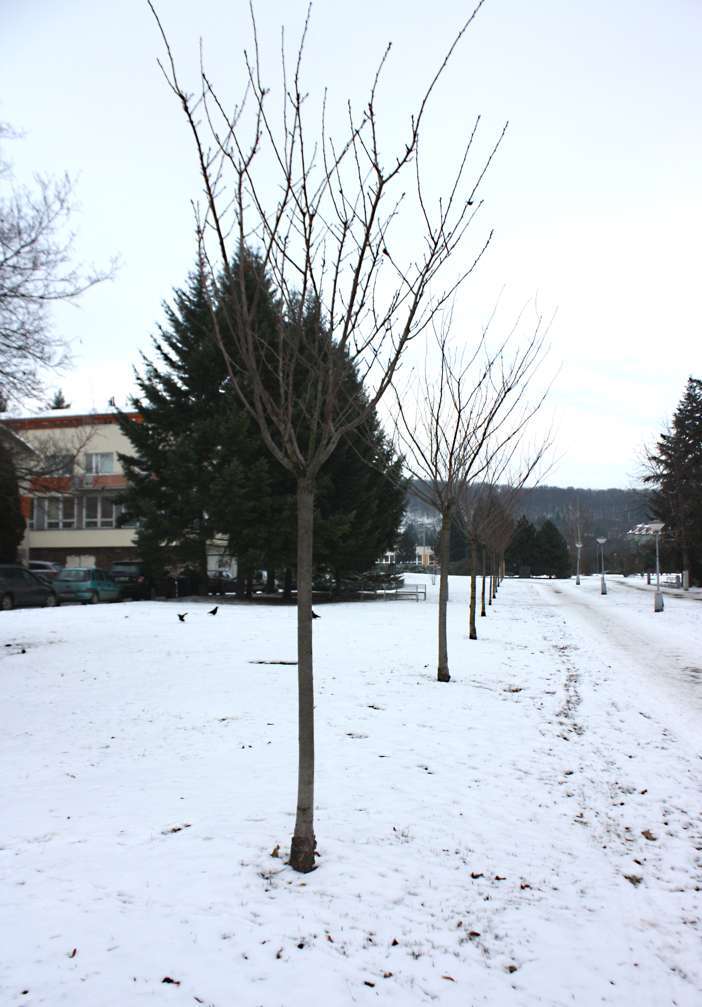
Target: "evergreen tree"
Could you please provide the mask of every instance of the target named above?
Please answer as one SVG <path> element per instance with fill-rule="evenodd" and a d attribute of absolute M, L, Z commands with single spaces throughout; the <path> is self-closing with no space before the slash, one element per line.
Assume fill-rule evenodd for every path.
<path fill-rule="evenodd" d="M 245 438 L 247 425 L 227 386 L 225 369 L 220 351 L 211 336 L 212 326 L 209 303 L 198 271 L 191 276 L 185 289 L 175 291 L 173 306 L 164 305 L 166 322 L 153 342 L 156 355 L 153 362 L 144 357 L 144 374 L 136 376 L 140 394 L 131 401 L 140 418 L 120 417 L 120 426 L 133 445 L 134 455 L 121 457 L 129 484 L 124 496 L 127 517 L 139 519 L 136 541 L 143 559 L 155 572 L 171 561 L 192 567 L 203 578 L 207 573 L 206 544 L 216 530 L 210 516 L 213 500 L 212 486 L 219 474 L 222 438 L 238 443 Z"/>
<path fill-rule="evenodd" d="M 230 386 L 227 369 L 213 333 L 211 310 L 199 273 L 191 276 L 185 290 L 175 291 L 173 307 L 165 306 L 166 322 L 154 340 L 155 360 L 144 359 L 144 373 L 137 377 L 140 394 L 132 400 L 140 419 L 120 418 L 121 427 L 131 441 L 136 455 L 122 458 L 129 484 L 124 496 L 127 517 L 140 519 L 136 539 L 142 558 L 156 571 L 168 561 L 190 566 L 206 575 L 206 543 L 217 533 L 226 536 L 230 553 L 237 557 L 240 574 L 247 576 L 257 570 L 294 568 L 296 555 L 296 486 L 294 478 L 266 452 L 259 429 L 241 407 Z M 341 441 L 320 474 L 316 505 L 318 522 L 314 557 L 318 567 L 332 570 L 339 579 L 343 573 L 367 569 L 395 539 L 404 507 L 405 487 L 400 475 L 400 466 L 374 414 L 363 427 Z M 275 296 L 259 275 L 257 279 L 258 332 L 270 334 L 270 381 L 275 381 L 276 338 L 300 339 L 301 350 L 312 359 L 320 340 L 329 339 L 313 303 L 305 310 L 302 334 L 281 318 Z M 351 403 L 363 390 L 350 363 L 341 392 Z M 246 269 L 260 269 L 255 259 L 246 258 Z M 305 399 L 302 387 L 298 407 L 304 409 Z M 233 278 L 235 283 L 240 265 L 234 265 Z"/>
<path fill-rule="evenodd" d="M 537 533 L 535 526 L 523 515 L 516 524 L 510 544 L 505 553 L 505 560 L 507 571 L 512 574 L 519 575 L 522 569 L 528 569 L 531 574 L 537 573 L 539 560 L 538 554 Z"/>
<path fill-rule="evenodd" d="M 416 546 L 418 542 L 417 529 L 415 525 L 408 522 L 402 530 L 397 540 L 396 545 L 397 553 L 399 562 L 412 564 L 416 562 Z"/>
<path fill-rule="evenodd" d="M 62 389 L 58 388 L 48 406 L 49 410 L 61 410 L 70 408 L 70 403 L 66 401 L 65 397 L 63 394 Z"/>
<path fill-rule="evenodd" d="M 17 549 L 23 537 L 26 523 L 22 514 L 19 490 L 16 472 L 11 452 L 1 435 L 0 438 L 0 563 L 15 563 L 17 559 Z"/>
<path fill-rule="evenodd" d="M 547 577 L 566 578 L 570 577 L 570 558 L 566 540 L 552 521 L 546 520 L 536 534 L 535 540 L 536 556 L 536 573 L 549 575 Z"/>
<path fill-rule="evenodd" d="M 679 550 L 683 569 L 689 570 L 696 581 L 702 579 L 702 380 L 690 377 L 683 397 L 676 410 L 670 429 L 661 435 L 655 449 L 648 454 L 649 472 L 644 481 L 655 487 L 651 497 L 651 509 L 654 516 L 665 523 L 667 533 L 671 535 Z"/>

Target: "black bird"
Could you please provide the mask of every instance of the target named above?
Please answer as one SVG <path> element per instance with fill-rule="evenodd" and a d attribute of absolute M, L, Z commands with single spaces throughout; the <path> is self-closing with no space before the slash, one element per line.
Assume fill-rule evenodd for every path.
<path fill-rule="evenodd" d="M 187 613 L 177 613 L 179 621 L 184 622 L 186 617 Z"/>
<path fill-rule="evenodd" d="M 214 616 L 217 614 L 218 610 L 218 606 L 215 606 L 213 609 L 208 611 L 208 614 Z"/>
<path fill-rule="evenodd" d="M 312 617 L 313 619 L 317 619 L 321 617 L 313 611 L 312 612 Z"/>

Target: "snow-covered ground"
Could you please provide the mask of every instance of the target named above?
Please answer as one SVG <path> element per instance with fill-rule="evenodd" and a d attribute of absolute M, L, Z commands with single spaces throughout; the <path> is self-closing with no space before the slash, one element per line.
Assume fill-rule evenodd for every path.
<path fill-rule="evenodd" d="M 453 579 L 449 612 L 451 684 L 435 680 L 436 586 L 429 585 L 429 600 L 320 606 L 316 623 L 318 871 L 303 877 L 284 865 L 294 818 L 296 774 L 296 671 L 295 658 L 295 612 L 289 608 L 224 604 L 213 618 L 204 603 L 141 603 L 0 614 L 3 719 L 0 854 L 0 1004 L 118 1007 L 134 1004 L 288 1007 L 368 1004 L 541 1005 L 691 1006 L 702 1004 L 702 606 L 690 599 L 667 597 L 665 613 L 653 615 L 651 595 L 612 578 L 606 599 L 594 577 L 571 582 L 507 581 L 474 643 L 466 638 L 465 579 Z"/>

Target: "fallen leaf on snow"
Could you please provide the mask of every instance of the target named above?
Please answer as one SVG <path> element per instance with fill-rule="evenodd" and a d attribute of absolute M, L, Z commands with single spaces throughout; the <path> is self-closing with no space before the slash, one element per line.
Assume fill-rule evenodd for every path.
<path fill-rule="evenodd" d="M 167 975 L 161 980 L 162 984 L 171 984 L 179 986 L 181 984 L 179 980 L 175 980 Z"/>
<path fill-rule="evenodd" d="M 383 973 L 383 978 L 389 978 L 393 976 L 393 973 L 389 971 L 387 971 Z"/>
<path fill-rule="evenodd" d="M 280 856 L 280 845 L 278 844 L 277 843 L 271 853 L 271 857 L 275 858 L 279 858 Z"/>
<path fill-rule="evenodd" d="M 643 880 L 641 876 L 634 875 L 633 873 L 629 875 L 624 875 L 624 878 L 630 882 L 633 886 L 638 886 L 641 882 Z"/>
<path fill-rule="evenodd" d="M 479 931 L 472 930 L 468 932 L 468 936 L 471 938 L 476 938 L 482 935 Z"/>
<path fill-rule="evenodd" d="M 77 948 L 74 947 L 70 953 L 68 953 L 68 957 L 71 959 L 75 958 L 77 954 Z"/>
<path fill-rule="evenodd" d="M 511 974 L 517 971 L 518 967 L 514 964 L 510 964 L 505 967 L 505 968 L 507 972 Z"/>
<path fill-rule="evenodd" d="M 367 980 L 365 980 L 364 983 L 367 986 L 373 988 L 375 987 L 375 983 L 371 981 Z"/>
<path fill-rule="evenodd" d="M 484 877 L 483 873 L 477 872 L 471 872 L 471 875 L 470 875 L 472 879 L 478 879 Z"/>
<path fill-rule="evenodd" d="M 650 841 L 656 841 L 657 837 L 648 829 L 644 829 L 641 834 L 644 838 Z"/>
<path fill-rule="evenodd" d="M 455 978 L 449 975 L 442 975 L 441 978 L 452 982 L 456 982 Z"/>
<path fill-rule="evenodd" d="M 162 834 L 165 835 L 177 833 L 183 830 L 191 827 L 191 823 L 185 823 L 173 826 L 164 830 L 162 830 Z"/>

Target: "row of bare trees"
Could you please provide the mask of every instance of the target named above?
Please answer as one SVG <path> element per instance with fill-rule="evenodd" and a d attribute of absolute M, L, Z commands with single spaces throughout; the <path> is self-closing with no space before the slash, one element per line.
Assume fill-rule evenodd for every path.
<path fill-rule="evenodd" d="M 519 342 L 518 325 L 493 349 L 488 342 L 490 322 L 473 350 L 452 337 L 452 319 L 449 314 L 434 331 L 423 374 L 396 391 L 396 436 L 409 473 L 416 480 L 415 495 L 437 511 L 440 519 L 438 554 L 440 577 L 438 616 L 438 681 L 450 682 L 447 635 L 449 544 L 452 525 L 457 522 L 468 544 L 471 569 L 470 639 L 478 639 L 475 618 L 477 558 L 481 548 L 492 557 L 502 554 L 511 536 L 511 518 L 520 491 L 540 466 L 548 446 L 548 437 L 530 449 L 525 445 L 530 422 L 542 407 L 547 390 L 533 398 L 530 393 L 544 359 L 547 328 L 539 315 L 526 340 Z"/>
<path fill-rule="evenodd" d="M 228 370 L 231 390 L 258 425 L 269 452 L 297 481 L 297 607 L 299 746 L 297 812 L 289 862 L 303 873 L 315 868 L 312 583 L 315 491 L 320 472 L 341 439 L 359 428 L 395 383 L 399 364 L 408 346 L 426 331 L 437 330 L 441 376 L 428 392 L 428 410 L 420 416 L 415 437 L 403 395 L 398 396 L 399 422 L 411 470 L 429 472 L 442 516 L 455 513 L 470 481 L 506 471 L 511 447 L 526 418 L 524 392 L 544 350 L 540 325 L 522 350 L 501 346 L 491 355 L 483 338 L 465 363 L 449 349 L 448 328 L 441 329 L 440 317 L 487 248 L 492 234 L 478 237 L 469 253 L 464 248 L 480 210 L 479 187 L 506 131 L 501 130 L 485 155 L 472 167 L 480 117 L 469 128 L 462 153 L 440 199 L 431 199 L 420 156 L 421 141 L 440 79 L 485 1 L 480 0 L 462 25 L 407 121 L 405 136 L 395 149 L 385 149 L 378 113 L 380 87 L 389 52 L 382 57 L 365 103 L 358 113 L 348 104 L 345 131 L 335 137 L 328 126 L 326 91 L 316 107 L 302 80 L 310 11 L 291 61 L 281 45 L 280 89 L 276 100 L 264 74 L 255 18 L 251 9 L 252 47 L 244 55 L 243 97 L 233 106 L 214 87 L 203 61 L 194 94 L 183 83 L 164 27 L 153 4 L 149 1 L 166 53 L 161 65 L 167 83 L 183 111 L 201 174 L 203 196 L 195 212 L 201 270 L 210 291 L 226 289 L 225 307 L 212 310 L 213 327 Z M 281 325 L 276 339 L 264 338 L 256 323 L 263 290 L 256 277 L 267 277 L 282 301 Z M 311 304 L 329 339 L 310 338 L 303 322 Z M 362 396 L 347 397 L 343 377 L 350 362 L 364 389 Z M 234 275 L 231 263 L 250 253 L 258 268 Z M 440 646 L 439 677 L 448 680 L 444 615 L 443 642 Z M 414 243 L 393 235 L 420 222 Z M 442 606 L 447 595 L 442 571 Z"/>

